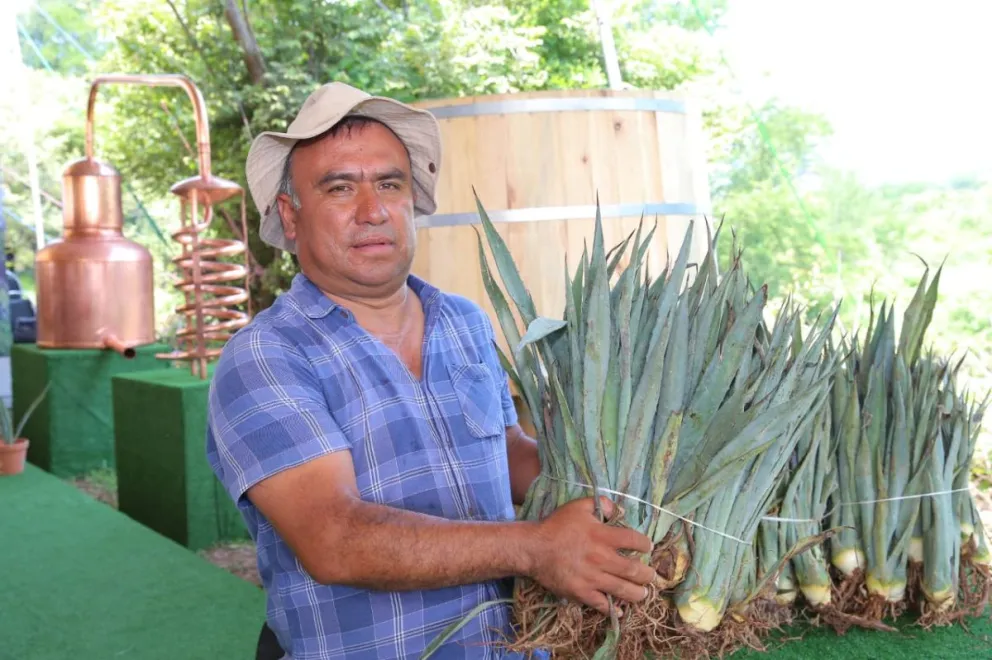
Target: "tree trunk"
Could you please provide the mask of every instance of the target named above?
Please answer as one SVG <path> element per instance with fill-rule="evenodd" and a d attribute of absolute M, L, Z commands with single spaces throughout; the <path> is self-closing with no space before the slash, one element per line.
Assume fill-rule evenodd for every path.
<path fill-rule="evenodd" d="M 244 15 L 238 5 L 236 0 L 225 0 L 225 15 L 230 26 L 235 39 L 242 50 L 245 63 L 252 83 L 261 85 L 263 80 L 265 71 L 264 60 L 254 35 Z"/>
<path fill-rule="evenodd" d="M 611 8 L 605 5 L 609 0 L 589 0 L 598 25 L 605 67 L 610 88 L 615 90 L 622 89 L 623 85 L 613 33 Z"/>

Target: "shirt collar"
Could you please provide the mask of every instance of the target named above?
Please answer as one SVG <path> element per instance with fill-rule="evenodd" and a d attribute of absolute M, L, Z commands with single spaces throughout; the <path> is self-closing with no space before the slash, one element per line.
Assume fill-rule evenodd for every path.
<path fill-rule="evenodd" d="M 324 294 L 310 279 L 301 272 L 294 276 L 289 293 L 290 297 L 296 302 L 306 316 L 312 319 L 322 318 L 337 310 L 348 311 Z M 435 303 L 440 292 L 438 289 L 415 275 L 408 275 L 407 283 L 413 292 L 420 298 L 426 314 L 429 307 Z"/>

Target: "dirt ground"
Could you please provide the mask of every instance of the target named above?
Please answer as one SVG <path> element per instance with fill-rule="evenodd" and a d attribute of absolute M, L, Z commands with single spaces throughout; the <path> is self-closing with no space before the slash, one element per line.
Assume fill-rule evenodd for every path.
<path fill-rule="evenodd" d="M 236 541 L 221 544 L 199 551 L 199 555 L 212 563 L 257 586 L 261 586 L 256 564 L 254 544 L 249 541 Z M 82 477 L 66 480 L 84 493 L 103 503 L 116 509 L 118 505 L 116 479 L 112 469 L 98 469 Z"/>

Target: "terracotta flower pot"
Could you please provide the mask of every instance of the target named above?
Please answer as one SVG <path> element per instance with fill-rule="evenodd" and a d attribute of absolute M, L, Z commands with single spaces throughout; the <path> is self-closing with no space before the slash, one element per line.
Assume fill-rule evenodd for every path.
<path fill-rule="evenodd" d="M 11 475 L 20 474 L 23 470 L 25 465 L 26 455 L 29 444 L 28 440 L 23 438 L 18 438 L 12 445 L 0 440 L 0 475 Z"/>

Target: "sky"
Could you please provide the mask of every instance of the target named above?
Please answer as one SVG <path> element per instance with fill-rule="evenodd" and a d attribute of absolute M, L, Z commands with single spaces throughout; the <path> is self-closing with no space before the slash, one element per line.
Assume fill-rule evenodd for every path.
<path fill-rule="evenodd" d="M 827 116 L 836 133 L 826 154 L 833 163 L 857 171 L 866 183 L 921 181 L 941 182 L 959 176 L 992 174 L 992 0 L 944 0 L 940 3 L 908 0 L 730 0 L 722 37 L 724 53 L 749 101 L 759 102 L 770 94 Z"/>

